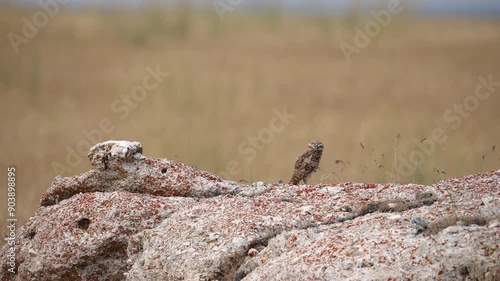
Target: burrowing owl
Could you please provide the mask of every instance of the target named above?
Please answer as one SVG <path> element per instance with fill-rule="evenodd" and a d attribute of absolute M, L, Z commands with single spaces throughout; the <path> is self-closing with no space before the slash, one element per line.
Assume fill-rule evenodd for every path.
<path fill-rule="evenodd" d="M 306 184 L 311 176 L 319 167 L 320 162 L 323 150 L 323 144 L 318 141 L 313 141 L 308 144 L 309 149 L 304 153 L 297 158 L 293 175 L 289 183 L 295 185 L 302 181 Z"/>

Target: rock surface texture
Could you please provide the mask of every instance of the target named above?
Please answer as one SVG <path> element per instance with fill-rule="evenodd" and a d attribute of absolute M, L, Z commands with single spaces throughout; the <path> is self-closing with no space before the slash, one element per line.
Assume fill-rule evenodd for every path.
<path fill-rule="evenodd" d="M 18 230 L 15 251 L 16 273 L 8 272 L 7 244 L 0 252 L 0 280 L 324 280 L 500 280 L 500 171 L 440 181 L 433 186 L 388 184 L 343 183 L 332 185 L 294 185 L 257 183 L 248 186 L 225 180 L 176 162 L 143 157 L 141 143 L 125 141 L 110 141 L 94 146 L 88 154 L 93 168 L 84 174 L 65 178 L 57 177 L 41 199 L 41 206 L 29 222 Z"/>

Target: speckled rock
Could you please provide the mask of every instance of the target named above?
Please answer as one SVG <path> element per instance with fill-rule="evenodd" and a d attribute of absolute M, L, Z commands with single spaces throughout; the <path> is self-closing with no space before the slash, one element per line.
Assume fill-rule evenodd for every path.
<path fill-rule="evenodd" d="M 153 228 L 180 208 L 195 203 L 195 199 L 175 197 L 166 198 L 145 194 L 134 194 L 126 192 L 113 192 L 107 193 L 94 192 L 78 194 L 53 206 L 41 207 L 29 221 L 17 234 L 18 243 L 16 256 L 18 273 L 17 280 L 123 280 L 123 272 L 127 270 L 126 264 L 128 243 L 131 236 L 143 230 Z M 2 280 L 6 280 L 7 274 L 3 272 Z"/>
<path fill-rule="evenodd" d="M 142 146 L 139 142 L 117 141 L 109 141 L 93 146 L 88 155 L 92 165 L 92 171 L 73 177 L 56 177 L 51 186 L 41 197 L 41 206 L 50 206 L 79 193 L 94 192 L 101 192 L 124 191 L 135 193 L 145 193 L 167 197 L 171 196 L 192 197 L 210 197 L 227 193 L 234 194 L 240 191 L 241 186 L 233 182 L 223 180 L 207 172 L 197 170 L 181 163 L 160 159 L 145 158 L 142 154 Z"/>
<path fill-rule="evenodd" d="M 213 175 L 164 159 L 153 159 L 142 156 L 142 144 L 126 141 L 111 141 L 94 146 L 89 154 L 93 169 L 89 172 L 69 178 L 57 178 L 42 198 L 39 210 L 17 233 L 16 258 L 17 274 L 7 272 L 6 259 L 7 246 L 0 251 L 0 280 L 500 280 L 500 171 L 441 181 L 433 186 L 385 184 L 344 183 L 333 185 L 296 186 L 260 183 L 247 186 L 223 180 Z"/>

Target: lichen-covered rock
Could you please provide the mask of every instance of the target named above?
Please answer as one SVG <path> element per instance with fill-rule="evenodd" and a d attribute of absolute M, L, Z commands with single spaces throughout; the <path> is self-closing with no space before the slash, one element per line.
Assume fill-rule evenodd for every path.
<path fill-rule="evenodd" d="M 16 275 L 7 271 L 5 246 L 0 252 L 0 280 L 500 280 L 500 171 L 442 181 L 432 186 L 415 185 L 343 183 L 332 185 L 296 186 L 259 183 L 248 186 L 240 185 L 165 159 L 153 159 L 142 156 L 142 147 L 138 142 L 111 141 L 94 146 L 89 154 L 93 170 L 75 177 L 57 178 L 42 198 L 41 207 L 25 226 L 18 229 L 16 252 Z"/>
<path fill-rule="evenodd" d="M 78 194 L 53 206 L 40 208 L 25 226 L 21 228 L 17 235 L 19 243 L 16 254 L 18 275 L 16 280 L 123 280 L 123 274 L 127 269 L 126 262 L 127 256 L 126 252 L 130 236 L 147 229 L 153 228 L 180 208 L 195 203 L 194 199 L 177 197 L 167 198 L 154 196 L 147 194 L 135 194 L 124 192 L 114 192 L 106 193 L 97 192 Z M 7 274 L 3 273 L 2 280 L 6 280 Z"/>
<path fill-rule="evenodd" d="M 285 232 L 270 241 L 268 245 L 259 255 L 254 270 L 243 280 L 458 280 L 469 277 L 465 280 L 498 280 L 500 271 L 498 247 L 500 236 L 498 221 L 491 222 L 484 226 L 451 226 L 432 236 L 416 235 L 409 222 L 412 215 L 422 215 L 417 211 L 413 210 L 404 215 L 384 214 L 377 214 L 334 225 Z M 489 279 L 485 276 L 495 277 L 497 279 Z"/>
<path fill-rule="evenodd" d="M 142 146 L 139 142 L 119 141 L 109 141 L 93 146 L 88 155 L 93 169 L 86 173 L 73 177 L 56 177 L 51 186 L 41 197 L 41 206 L 48 206 L 53 205 L 78 193 L 124 191 L 135 193 L 145 193 L 167 197 L 171 196 L 194 197 L 210 197 L 226 193 L 233 194 L 240 190 L 241 186 L 233 182 L 223 180 L 207 172 L 197 170 L 181 163 L 160 159 L 145 158 L 142 154 Z"/>

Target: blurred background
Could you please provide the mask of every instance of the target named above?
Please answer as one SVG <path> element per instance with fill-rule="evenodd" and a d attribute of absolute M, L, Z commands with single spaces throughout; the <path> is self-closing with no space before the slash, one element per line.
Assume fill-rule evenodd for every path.
<path fill-rule="evenodd" d="M 0 105 L 2 186 L 6 186 L 7 166 L 17 167 L 17 210 L 18 226 L 22 225 L 37 209 L 40 197 L 56 175 L 71 176 L 91 169 L 86 155 L 90 146 L 105 140 L 120 139 L 140 141 L 146 156 L 172 159 L 234 180 L 244 182 L 290 180 L 296 156 L 305 151 L 310 140 L 321 140 L 325 147 L 320 171 L 313 176 L 310 183 L 363 182 L 390 182 L 431 184 L 444 178 L 490 171 L 500 168 L 500 2 L 496 0 L 470 0 L 400 1 L 358 1 L 336 0 L 308 1 L 228 1 L 140 1 L 26 0 L 0 3 Z M 476 88 L 488 79 L 496 82 L 480 89 L 488 98 L 480 99 L 475 96 Z M 6 221 L 5 208 L 1 203 L 1 225 Z M 1 191 L 0 200 L 6 203 L 6 191 Z"/>

